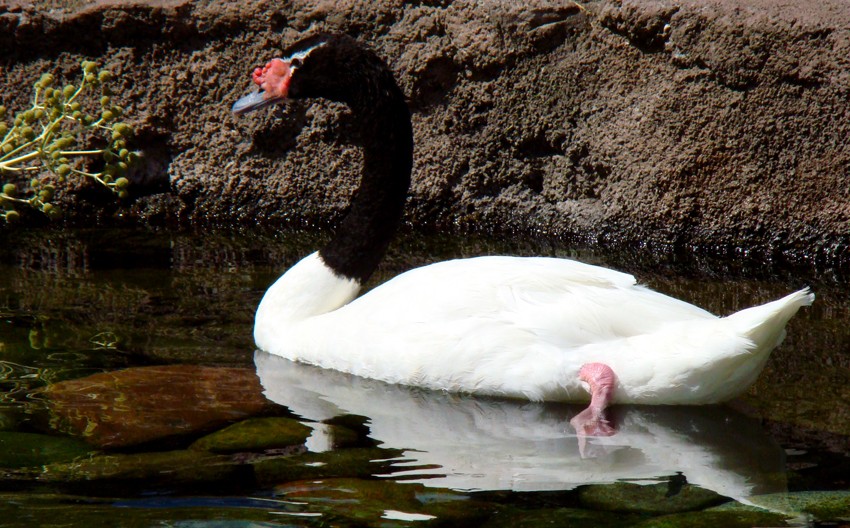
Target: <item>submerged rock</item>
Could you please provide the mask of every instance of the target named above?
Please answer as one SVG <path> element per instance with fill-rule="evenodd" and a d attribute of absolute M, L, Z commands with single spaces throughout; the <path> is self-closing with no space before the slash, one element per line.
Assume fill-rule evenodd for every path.
<path fill-rule="evenodd" d="M 252 483 L 250 468 L 231 458 L 198 451 L 186 450 L 148 453 L 100 455 L 66 464 L 54 464 L 46 466 L 34 480 L 39 483 L 77 490 L 82 486 L 91 493 L 101 495 L 114 495 L 126 488 L 131 490 L 189 488 L 194 490 L 212 487 L 232 486 L 239 482 Z"/>
<path fill-rule="evenodd" d="M 393 521 L 431 521 L 456 525 L 473 525 L 489 517 L 498 507 L 494 504 L 472 500 L 466 495 L 446 489 L 427 489 L 421 484 L 402 483 L 391 480 L 376 480 L 340 478 L 293 482 L 275 488 L 275 494 L 286 500 L 301 503 L 304 512 L 319 513 L 332 517 L 342 517 L 350 521 L 372 525 L 393 526 Z"/>
<path fill-rule="evenodd" d="M 779 514 L 762 511 L 702 511 L 673 514 L 658 517 L 633 525 L 637 528 L 714 528 L 718 527 L 731 528 L 749 528 L 757 526 L 786 526 L 786 517 Z"/>
<path fill-rule="evenodd" d="M 92 453 L 92 448 L 85 443 L 75 439 L 64 437 L 58 437 L 32 433 L 0 431 L 0 468 L 20 468 L 33 467 L 62 462 L 68 462 L 82 456 Z"/>
<path fill-rule="evenodd" d="M 595 528 L 617 527 L 634 525 L 641 518 L 632 514 L 622 514 L 573 508 L 545 508 L 531 511 L 521 510 L 501 513 L 493 516 L 482 528 L 538 528 L 542 526 L 591 526 Z"/>
<path fill-rule="evenodd" d="M 280 417 L 248 419 L 234 424 L 200 439 L 191 445 L 191 449 L 201 450 L 216 453 L 231 453 L 286 448 L 291 446 L 302 445 L 312 432 L 311 428 L 293 419 Z"/>
<path fill-rule="evenodd" d="M 812 514 L 817 520 L 825 522 L 846 521 L 850 521 L 850 491 L 813 491 L 809 492 L 800 492 L 791 494 L 791 498 L 804 501 L 803 511 Z"/>
<path fill-rule="evenodd" d="M 255 477 L 260 485 L 266 486 L 301 480 L 323 478 L 349 478 L 362 477 L 367 478 L 382 474 L 387 474 L 395 471 L 391 463 L 400 461 L 402 451 L 378 448 L 350 448 L 319 453 L 308 453 L 291 457 L 277 457 L 252 462 Z"/>
<path fill-rule="evenodd" d="M 156 496 L 147 498 L 118 500 L 58 494 L 29 493 L 0 493 L 0 519 L 4 528 L 27 528 L 43 526 L 120 526 L 125 527 L 180 526 L 277 526 L 281 516 L 274 510 L 276 505 L 238 498 L 228 500 L 218 497 L 212 500 L 195 497 L 190 499 Z"/>
<path fill-rule="evenodd" d="M 43 394 L 50 414 L 49 425 L 53 430 L 83 438 L 92 445 L 105 448 L 126 447 L 164 439 L 203 432 L 268 411 L 281 408 L 266 399 L 253 369 L 208 367 L 191 365 L 172 365 L 168 366 L 142 367 L 97 374 L 84 378 L 56 383 L 48 387 Z"/>
<path fill-rule="evenodd" d="M 801 491 L 777 494 L 762 495 L 750 498 L 753 504 L 771 510 L 785 513 L 789 515 L 810 514 L 817 520 L 823 522 L 843 522 L 850 521 L 850 490 L 838 490 L 836 491 Z"/>
<path fill-rule="evenodd" d="M 653 485 L 643 485 L 621 482 L 611 484 L 586 486 L 579 489 L 579 497 L 583 506 L 597 510 L 654 514 L 665 514 L 698 510 L 729 500 L 713 492 L 686 483 L 679 485 L 672 481 L 668 483 L 661 483 Z"/>
<path fill-rule="evenodd" d="M 375 442 L 365 438 L 367 435 L 362 436 L 356 431 L 342 425 L 330 424 L 321 424 L 326 427 L 320 429 L 319 432 L 327 445 L 333 449 L 337 449 L 361 445 L 364 443 Z M 313 437 L 317 436 L 317 431 L 314 431 Z"/>

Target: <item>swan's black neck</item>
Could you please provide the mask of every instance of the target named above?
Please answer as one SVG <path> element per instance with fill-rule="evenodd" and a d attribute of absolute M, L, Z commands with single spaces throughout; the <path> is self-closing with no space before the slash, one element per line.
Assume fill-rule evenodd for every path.
<path fill-rule="evenodd" d="M 401 220 L 412 171 L 413 141 L 410 114 L 402 92 L 396 83 L 389 68 L 369 51 L 365 64 L 349 64 L 360 69 L 363 77 L 351 84 L 349 92 L 337 98 L 349 104 L 360 133 L 364 158 L 360 185 L 351 202 L 349 211 L 340 224 L 333 238 L 318 252 L 324 262 L 339 275 L 364 283 L 372 274 L 385 254 Z"/>

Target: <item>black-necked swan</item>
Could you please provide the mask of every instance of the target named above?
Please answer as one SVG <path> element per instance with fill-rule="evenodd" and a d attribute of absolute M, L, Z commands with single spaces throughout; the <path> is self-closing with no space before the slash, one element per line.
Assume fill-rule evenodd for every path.
<path fill-rule="evenodd" d="M 410 182 L 414 150 L 411 117 L 403 94 L 384 60 L 349 36 L 321 33 L 292 44 L 284 55 L 253 71 L 253 81 L 262 89 L 234 103 L 232 112 L 241 114 L 288 99 L 323 98 L 349 105 L 364 150 L 361 183 L 347 213 L 329 243 L 288 270 L 268 289 L 256 312 L 254 336 L 259 349 L 293 360 L 389 382 L 433 389 L 532 400 L 591 401 L 579 420 L 590 434 L 607 434 L 603 410 L 611 403 L 660 404 L 706 404 L 726 401 L 744 392 L 756 379 L 772 351 L 783 339 L 786 322 L 803 306 L 811 305 L 815 296 L 806 288 L 776 301 L 720 318 L 692 305 L 640 286 L 631 275 L 566 259 L 535 257 L 491 256 L 445 261 L 410 270 L 358 297 L 359 289 L 375 270 L 399 224 Z"/>

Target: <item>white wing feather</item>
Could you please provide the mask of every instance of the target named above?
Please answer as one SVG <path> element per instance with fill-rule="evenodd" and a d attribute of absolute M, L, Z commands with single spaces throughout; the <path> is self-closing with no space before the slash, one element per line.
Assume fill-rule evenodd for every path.
<path fill-rule="evenodd" d="M 730 398 L 748 386 L 726 384 L 726 378 L 755 379 L 767 356 L 756 361 L 747 354 L 757 346 L 746 334 L 705 310 L 637 285 L 631 275 L 570 260 L 549 258 L 482 257 L 447 261 L 408 271 L 338 308 L 319 315 L 268 327 L 261 348 L 279 356 L 384 381 L 437 389 L 541 400 L 586 401 L 586 388 L 578 379 L 578 370 L 587 362 L 604 362 L 616 372 L 619 382 L 613 401 L 641 403 L 710 403 Z M 773 323 L 784 326 L 786 319 Z"/>

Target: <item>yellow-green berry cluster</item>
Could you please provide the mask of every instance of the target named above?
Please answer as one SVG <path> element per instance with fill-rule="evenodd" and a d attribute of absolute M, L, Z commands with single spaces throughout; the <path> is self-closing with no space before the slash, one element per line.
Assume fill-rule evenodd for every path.
<path fill-rule="evenodd" d="M 99 68 L 94 61 L 82 61 L 82 78 L 77 85 L 70 84 L 60 87 L 52 74 L 46 73 L 35 83 L 32 107 L 7 120 L 7 108 L 0 106 L 0 173 L 13 180 L 3 186 L 0 196 L 0 214 L 8 223 L 21 217 L 15 206 L 23 205 L 38 210 L 53 218 L 59 216 L 59 210 L 51 202 L 58 187 L 71 177 L 83 177 L 92 179 L 109 189 L 120 198 L 128 198 L 129 181 L 124 175 L 138 157 L 128 149 L 128 142 L 133 136 L 133 128 L 120 120 L 124 114 L 123 108 L 113 103 L 113 93 L 107 84 L 113 77 L 109 70 Z M 99 98 L 95 99 L 89 95 L 92 89 L 99 89 Z"/>

